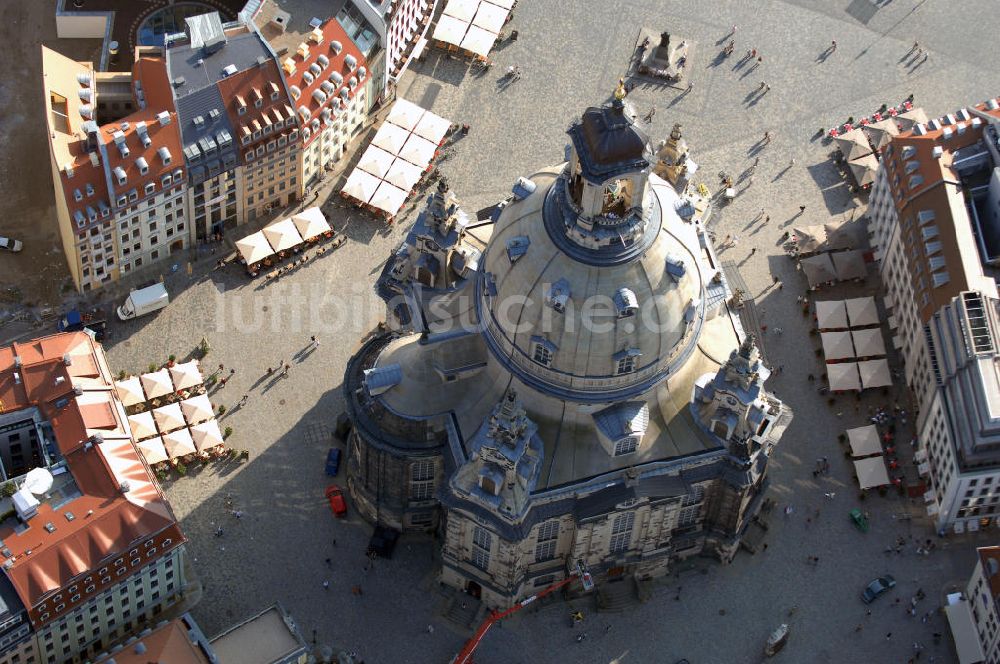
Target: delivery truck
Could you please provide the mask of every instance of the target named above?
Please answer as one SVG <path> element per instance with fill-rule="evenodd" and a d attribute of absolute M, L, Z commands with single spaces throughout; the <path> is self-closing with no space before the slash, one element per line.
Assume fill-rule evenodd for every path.
<path fill-rule="evenodd" d="M 159 310 L 167 306 L 169 302 L 169 295 L 163 283 L 155 283 L 146 287 L 132 291 L 126 300 L 117 310 L 118 317 L 124 321 L 133 319 Z"/>

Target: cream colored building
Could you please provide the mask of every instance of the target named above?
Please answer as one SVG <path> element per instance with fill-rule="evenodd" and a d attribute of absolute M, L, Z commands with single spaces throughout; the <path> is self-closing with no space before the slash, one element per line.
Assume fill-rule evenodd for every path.
<path fill-rule="evenodd" d="M 442 185 L 379 280 L 379 293 L 386 299 L 394 333 L 370 340 L 350 363 L 343 383 L 354 425 L 348 448 L 348 485 L 363 516 L 403 530 L 443 530 L 441 581 L 483 598 L 488 606 L 506 606 L 582 566 L 593 573 L 600 596 L 611 589 L 606 582 L 627 578 L 639 584 L 668 572 L 680 560 L 699 553 L 730 561 L 764 497 L 768 458 L 792 417 L 789 408 L 762 387 L 770 372 L 728 302 L 731 292 L 683 177 L 674 185 L 651 173 L 657 156 L 622 101 L 589 109 L 568 130 L 572 143 L 569 162 L 539 170 L 518 181 L 493 226 L 471 229 L 453 194 Z"/>

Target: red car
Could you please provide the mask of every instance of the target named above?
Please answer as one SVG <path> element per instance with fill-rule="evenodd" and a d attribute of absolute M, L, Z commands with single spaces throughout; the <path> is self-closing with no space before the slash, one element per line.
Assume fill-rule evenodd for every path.
<path fill-rule="evenodd" d="M 336 517 L 340 518 L 346 516 L 347 510 L 347 506 L 341 490 L 336 484 L 331 484 L 326 489 L 325 494 L 329 502 L 330 508 Z"/>

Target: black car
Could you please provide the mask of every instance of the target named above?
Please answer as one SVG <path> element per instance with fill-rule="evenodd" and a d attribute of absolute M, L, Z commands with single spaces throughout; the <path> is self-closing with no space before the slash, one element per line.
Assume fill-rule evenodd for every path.
<path fill-rule="evenodd" d="M 862 600 L 867 604 L 872 602 L 879 596 L 895 586 L 896 582 L 892 576 L 887 574 L 872 581 L 864 590 L 862 594 Z"/>

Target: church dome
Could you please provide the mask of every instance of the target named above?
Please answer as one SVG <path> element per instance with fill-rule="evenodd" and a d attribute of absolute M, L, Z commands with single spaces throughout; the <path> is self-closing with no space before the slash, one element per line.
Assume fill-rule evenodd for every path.
<path fill-rule="evenodd" d="M 652 160 L 648 138 L 625 113 L 626 108 L 623 101 L 617 100 L 609 105 L 589 108 L 584 112 L 579 123 L 575 123 L 568 132 L 573 142 L 574 148 L 584 166 L 584 177 L 603 180 L 608 175 L 617 172 L 642 169 L 648 166 Z"/>

